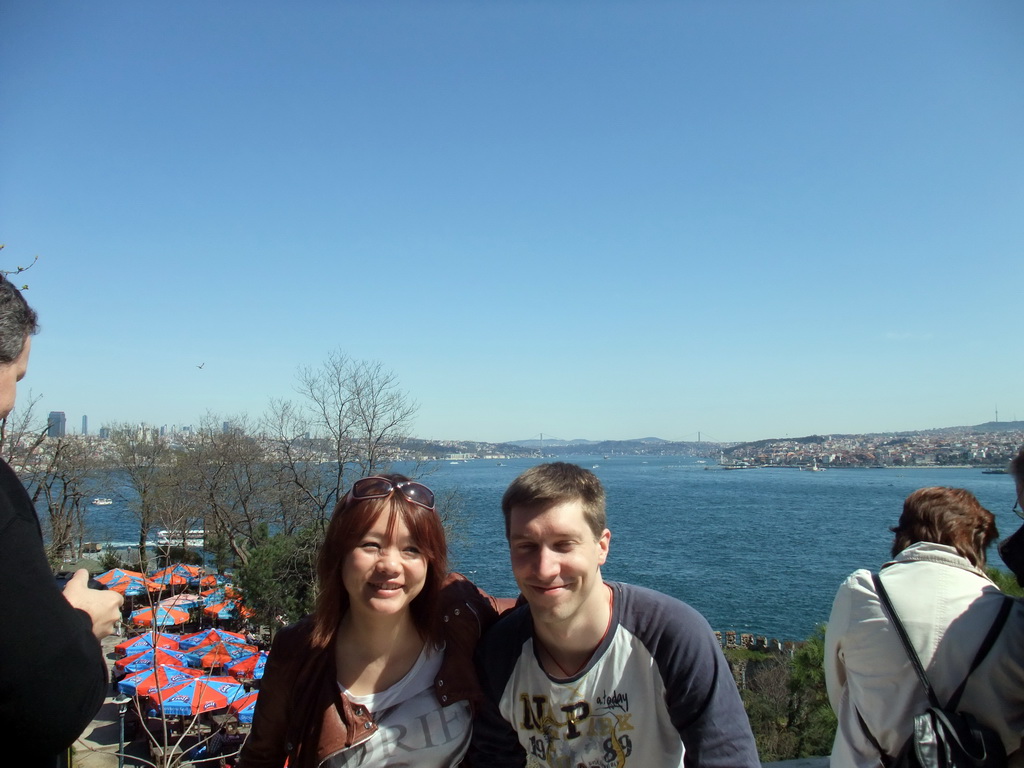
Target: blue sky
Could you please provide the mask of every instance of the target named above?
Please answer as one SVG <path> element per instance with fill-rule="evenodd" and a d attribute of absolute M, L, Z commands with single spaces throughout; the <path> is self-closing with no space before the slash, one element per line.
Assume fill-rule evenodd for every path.
<path fill-rule="evenodd" d="M 751 440 L 788 435 L 923 429 L 1024 417 L 1019 323 L 1024 281 L 1024 4 L 1016 0 L 899 2 L 765 0 L 517 2 L 238 1 L 153 3 L 4 0 L 0 16 L 0 265 L 39 261 L 23 278 L 43 325 L 20 396 L 41 395 L 40 411 L 64 410 L 72 427 L 131 420 L 170 425 L 263 412 L 271 398 L 293 398 L 296 370 L 320 364 L 332 350 L 385 365 L 419 407 L 414 433 L 423 438 L 499 441 L 533 437 Z"/>

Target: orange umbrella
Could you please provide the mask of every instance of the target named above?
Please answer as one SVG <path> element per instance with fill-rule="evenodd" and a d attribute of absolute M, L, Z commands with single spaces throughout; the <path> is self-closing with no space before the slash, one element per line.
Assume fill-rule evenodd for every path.
<path fill-rule="evenodd" d="M 186 623 L 189 619 L 189 611 L 174 607 L 165 607 L 157 605 L 151 608 L 143 608 L 131 613 L 130 618 L 133 623 L 143 626 L 154 626 L 163 627 Z"/>
<path fill-rule="evenodd" d="M 269 654 L 265 651 L 258 651 L 247 656 L 243 656 L 233 661 L 223 665 L 223 672 L 228 673 L 237 678 L 250 678 L 257 679 L 262 677 L 264 668 Z"/>
<path fill-rule="evenodd" d="M 150 695 L 149 699 L 166 715 L 179 715 L 186 716 L 225 708 L 234 700 L 245 694 L 244 687 L 232 678 L 210 677 L 196 677 L 191 680 L 159 689 Z"/>
<path fill-rule="evenodd" d="M 139 595 L 159 590 L 161 586 L 145 577 L 141 572 L 113 569 L 95 577 L 98 581 L 109 589 L 124 595 Z"/>
<path fill-rule="evenodd" d="M 201 598 L 197 595 L 183 593 L 162 599 L 157 604 L 165 607 L 177 607 L 184 610 L 189 610 L 195 605 L 201 601 Z"/>
<path fill-rule="evenodd" d="M 193 566 L 182 563 L 178 563 L 166 567 L 157 571 L 150 577 L 152 581 L 168 586 L 181 585 L 188 584 L 190 580 L 194 579 L 202 574 L 202 569 L 196 566 Z"/>
<path fill-rule="evenodd" d="M 251 723 L 258 696 L 258 690 L 254 690 L 228 704 L 228 711 L 236 715 L 240 723 Z"/>
<path fill-rule="evenodd" d="M 121 642 L 115 645 L 115 652 L 121 657 L 146 651 L 153 647 L 166 648 L 173 650 L 177 650 L 179 646 L 179 636 L 170 634 L 152 631 Z"/>
<path fill-rule="evenodd" d="M 181 649 L 190 649 L 218 642 L 226 642 L 240 644 L 245 644 L 247 641 L 245 636 L 241 633 L 229 631 L 217 628 L 209 628 L 198 632 L 184 635 L 180 638 L 179 642 Z"/>
<path fill-rule="evenodd" d="M 202 670 L 168 664 L 164 664 L 139 671 L 128 675 L 117 684 L 121 693 L 142 697 L 148 696 L 159 689 L 175 683 L 181 683 L 202 675 Z"/>
<path fill-rule="evenodd" d="M 185 666 L 185 656 L 184 652 L 166 650 L 158 648 L 141 652 L 115 661 L 115 668 L 132 672 L 139 671 L 167 664 L 178 666 Z"/>
<path fill-rule="evenodd" d="M 258 653 L 258 649 L 254 646 L 234 643 L 217 642 L 194 648 L 187 652 L 186 660 L 192 666 L 207 668 L 221 666 L 235 660 L 254 653 Z"/>

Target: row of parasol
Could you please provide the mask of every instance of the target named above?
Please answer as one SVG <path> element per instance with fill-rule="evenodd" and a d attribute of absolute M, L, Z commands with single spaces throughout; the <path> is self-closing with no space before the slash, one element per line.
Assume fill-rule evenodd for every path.
<path fill-rule="evenodd" d="M 148 576 L 140 572 L 115 568 L 98 575 L 95 579 L 108 589 L 119 592 L 127 597 L 136 597 L 179 587 L 193 587 L 201 591 L 197 594 L 180 593 L 158 601 L 153 605 L 134 610 L 128 619 L 137 626 L 163 628 L 188 623 L 193 610 L 201 608 L 204 613 L 220 620 L 227 620 L 250 617 L 253 613 L 242 603 L 240 591 L 226 582 L 222 575 L 205 575 L 199 567 L 179 563 L 163 568 Z"/>
<path fill-rule="evenodd" d="M 117 685 L 121 693 L 148 701 L 151 708 L 164 715 L 189 716 L 226 709 L 244 723 L 251 722 L 258 691 L 247 691 L 243 679 L 261 678 L 268 653 L 248 644 L 242 634 L 214 628 L 186 635 L 152 631 L 116 645 L 115 650 L 120 657 L 114 664 L 117 669 L 128 674 Z M 214 669 L 218 669 L 224 674 L 214 675 Z"/>

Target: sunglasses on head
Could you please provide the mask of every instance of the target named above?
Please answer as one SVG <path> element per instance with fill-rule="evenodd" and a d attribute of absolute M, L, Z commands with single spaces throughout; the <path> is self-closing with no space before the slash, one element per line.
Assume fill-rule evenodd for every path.
<path fill-rule="evenodd" d="M 401 481 L 393 481 L 385 477 L 372 476 L 358 480 L 354 483 L 350 492 L 353 499 L 361 500 L 368 499 L 385 498 L 395 491 L 399 491 L 407 501 L 429 510 L 434 510 L 435 500 L 433 492 L 423 484 L 411 480 Z"/>

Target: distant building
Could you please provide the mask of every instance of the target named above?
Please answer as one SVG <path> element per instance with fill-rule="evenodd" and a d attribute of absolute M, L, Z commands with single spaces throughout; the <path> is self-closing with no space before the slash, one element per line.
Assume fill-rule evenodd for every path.
<path fill-rule="evenodd" d="M 84 436 L 88 435 L 88 419 L 87 415 L 82 415 L 82 423 L 81 434 Z"/>
<path fill-rule="evenodd" d="M 64 412 L 53 411 L 48 414 L 47 429 L 47 437 L 56 438 L 65 436 L 66 432 L 66 417 Z"/>
<path fill-rule="evenodd" d="M 101 427 L 99 433 L 99 437 L 102 439 L 109 439 L 110 435 L 110 427 Z"/>

